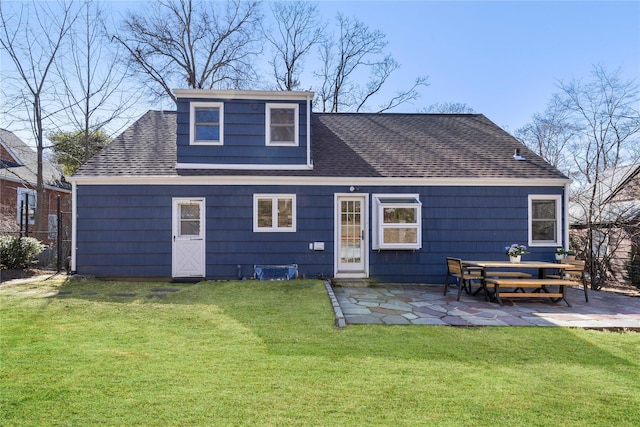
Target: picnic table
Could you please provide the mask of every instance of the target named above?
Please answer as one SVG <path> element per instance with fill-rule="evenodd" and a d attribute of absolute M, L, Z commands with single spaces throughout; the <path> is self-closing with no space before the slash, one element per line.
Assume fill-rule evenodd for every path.
<path fill-rule="evenodd" d="M 488 297 L 494 298 L 503 306 L 502 297 L 514 298 L 549 297 L 555 302 L 563 300 L 568 306 L 572 306 L 566 298 L 566 287 L 580 285 L 578 282 L 561 278 L 547 278 L 547 271 L 563 270 L 571 267 L 566 264 L 538 261 L 523 261 L 516 263 L 508 261 L 462 261 L 464 266 L 481 269 L 481 288 Z M 538 269 L 538 277 L 509 277 L 491 276 L 487 269 L 497 269 L 495 268 L 524 269 Z M 558 292 L 553 292 L 548 288 L 552 286 L 558 286 Z M 524 290 L 529 288 L 530 292 Z M 506 292 L 505 289 L 512 289 Z"/>

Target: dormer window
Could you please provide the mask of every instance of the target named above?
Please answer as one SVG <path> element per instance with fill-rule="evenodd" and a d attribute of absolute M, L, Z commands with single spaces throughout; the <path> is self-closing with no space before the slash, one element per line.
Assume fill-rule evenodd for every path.
<path fill-rule="evenodd" d="M 298 104 L 266 103 L 266 145 L 271 146 L 299 146 L 298 136 L 299 132 L 299 125 Z"/>
<path fill-rule="evenodd" d="M 193 145 L 223 145 L 223 120 L 224 114 L 223 107 L 223 103 L 203 102 L 192 102 L 190 116 L 190 143 Z"/>

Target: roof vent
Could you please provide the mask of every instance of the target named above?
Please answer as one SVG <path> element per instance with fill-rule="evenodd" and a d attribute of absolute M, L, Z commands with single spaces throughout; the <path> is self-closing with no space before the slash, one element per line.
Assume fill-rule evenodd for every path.
<path fill-rule="evenodd" d="M 526 160 L 525 158 L 520 155 L 520 149 L 516 147 L 515 152 L 513 157 L 515 160 L 522 161 Z"/>

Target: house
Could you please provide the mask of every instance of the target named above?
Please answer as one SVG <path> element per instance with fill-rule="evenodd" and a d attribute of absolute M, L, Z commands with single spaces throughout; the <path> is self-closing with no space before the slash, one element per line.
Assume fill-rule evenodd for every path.
<path fill-rule="evenodd" d="M 570 224 L 572 240 L 581 248 L 588 250 L 589 246 L 587 231 L 591 222 L 592 230 L 591 249 L 594 260 L 594 273 L 606 278 L 621 282 L 628 281 L 628 266 L 633 250 L 640 251 L 640 164 L 634 163 L 605 171 L 594 186 L 590 186 L 581 194 L 577 195 L 570 205 Z M 592 201 L 594 207 L 588 222 L 588 208 Z M 581 256 L 588 257 L 586 252 Z"/>
<path fill-rule="evenodd" d="M 74 221 L 72 269 L 80 274 L 115 277 L 131 277 L 231 279 L 253 277 L 256 266 L 297 265 L 298 275 L 306 277 L 365 278 L 380 281 L 442 283 L 446 270 L 445 256 L 456 256 L 471 259 L 504 259 L 503 246 L 516 242 L 529 245 L 532 259 L 553 260 L 554 248 L 568 244 L 568 223 L 566 215 L 568 179 L 481 114 L 407 114 L 313 113 L 311 92 L 176 90 L 177 111 L 149 111 L 73 175 Z"/>
<path fill-rule="evenodd" d="M 71 185 L 60 170 L 47 161 L 43 159 L 44 203 L 44 209 L 45 221 L 49 230 L 45 233 L 34 233 L 37 177 L 37 153 L 13 133 L 4 129 L 0 129 L 0 192 L 1 196 L 0 213 L 0 234 L 19 235 L 22 229 L 22 236 L 27 234 L 47 244 L 55 243 L 57 238 L 57 197 L 61 197 L 61 210 L 67 213 L 71 211 Z M 71 217 L 68 213 L 63 220 L 67 222 L 63 228 L 70 231 Z"/>

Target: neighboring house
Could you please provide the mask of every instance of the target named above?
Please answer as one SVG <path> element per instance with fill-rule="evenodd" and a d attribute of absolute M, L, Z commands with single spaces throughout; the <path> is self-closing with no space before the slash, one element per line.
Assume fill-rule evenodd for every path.
<path fill-rule="evenodd" d="M 74 245 L 71 268 L 78 273 L 98 276 L 229 279 L 253 276 L 255 266 L 297 265 L 299 275 L 306 277 L 369 278 L 380 281 L 443 283 L 448 255 L 470 259 L 505 259 L 504 246 L 515 242 L 530 246 L 530 259 L 551 260 L 556 246 L 566 246 L 569 235 L 565 204 L 570 180 L 481 114 L 410 114 L 312 113 L 313 92 L 282 92 L 177 90 L 177 112 L 149 111 L 72 176 L 74 198 Z M 518 149 L 521 161 L 513 157 Z"/>
<path fill-rule="evenodd" d="M 640 164 L 636 163 L 605 171 L 598 181 L 595 194 L 593 194 L 593 186 L 586 189 L 583 194 L 577 196 L 574 202 L 570 204 L 570 224 L 574 240 L 583 242 L 582 246 L 587 247 L 587 214 L 589 202 L 593 201 L 594 207 L 591 222 L 593 229 L 592 250 L 596 259 L 600 260 L 601 269 L 606 269 L 608 277 L 621 282 L 626 281 L 627 271 L 627 264 L 630 259 L 632 248 L 640 246 Z"/>
<path fill-rule="evenodd" d="M 0 193 L 1 197 L 0 218 L 0 234 L 20 235 L 22 225 L 23 236 L 28 231 L 29 235 L 47 244 L 55 243 L 57 230 L 57 197 L 61 196 L 61 210 L 67 211 L 65 228 L 70 231 L 71 217 L 68 213 L 71 207 L 71 185 L 65 178 L 62 172 L 47 161 L 43 159 L 44 201 L 44 218 L 49 230 L 45 233 L 34 233 L 35 217 L 37 174 L 37 153 L 13 133 L 4 129 L 0 129 Z M 21 219 L 21 205 L 23 214 Z"/>

